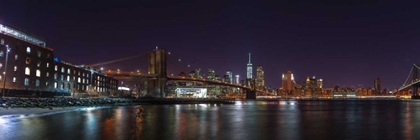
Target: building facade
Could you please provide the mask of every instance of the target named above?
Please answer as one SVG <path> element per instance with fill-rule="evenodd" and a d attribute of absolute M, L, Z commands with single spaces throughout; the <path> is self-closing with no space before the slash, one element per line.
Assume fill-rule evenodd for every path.
<path fill-rule="evenodd" d="M 233 75 L 231 70 L 227 70 L 226 73 L 227 76 L 228 74 L 228 82 L 230 83 L 234 83 L 233 79 Z"/>
<path fill-rule="evenodd" d="M 241 76 L 237 75 L 235 77 L 235 84 L 240 84 L 240 77 Z"/>
<path fill-rule="evenodd" d="M 249 61 L 247 65 L 247 79 L 252 79 L 252 68 L 251 57 L 251 53 L 249 53 Z"/>
<path fill-rule="evenodd" d="M 381 85 L 380 78 L 376 78 L 374 81 L 374 91 L 376 95 L 377 93 L 377 95 L 381 93 Z"/>
<path fill-rule="evenodd" d="M 212 69 L 208 69 L 207 79 L 212 80 L 216 79 L 215 78 L 215 71 Z"/>
<path fill-rule="evenodd" d="M 54 57 L 54 53 L 53 49 L 46 47 L 46 42 L 39 38 L 20 31 L 15 28 L 0 24 L 0 69 L 3 73 L 0 77 L 0 83 L 4 85 L 6 96 L 31 96 L 35 95 L 42 96 L 72 95 L 72 93 L 87 93 L 87 86 L 91 84 L 91 77 L 87 76 L 93 71 L 88 71 L 77 67 L 68 63 L 60 61 L 59 59 Z M 118 82 L 116 80 L 105 75 L 105 82 L 113 82 L 111 83 L 104 83 L 107 91 L 111 92 L 116 91 Z"/>
<path fill-rule="evenodd" d="M 293 75 L 292 71 L 287 71 L 283 73 L 282 76 L 282 89 L 286 91 L 292 91 L 294 88 L 296 84 L 294 79 L 294 75 Z"/>
<path fill-rule="evenodd" d="M 264 88 L 265 90 L 265 85 L 264 72 L 262 66 L 258 66 L 256 70 L 256 85 L 257 89 L 263 90 Z"/>

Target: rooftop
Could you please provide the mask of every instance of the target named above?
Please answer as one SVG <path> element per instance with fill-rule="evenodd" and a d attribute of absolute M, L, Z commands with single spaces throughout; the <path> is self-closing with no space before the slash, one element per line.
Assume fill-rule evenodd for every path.
<path fill-rule="evenodd" d="M 38 37 L 32 36 L 34 35 L 30 35 L 27 33 L 25 33 L 21 30 L 19 30 L 15 28 L 8 26 L 5 25 L 0 23 L 0 34 L 2 34 L 16 38 L 21 40 L 35 45 L 40 46 L 47 48 L 46 46 L 46 42 Z M 48 49 L 50 49 L 49 47 Z"/>

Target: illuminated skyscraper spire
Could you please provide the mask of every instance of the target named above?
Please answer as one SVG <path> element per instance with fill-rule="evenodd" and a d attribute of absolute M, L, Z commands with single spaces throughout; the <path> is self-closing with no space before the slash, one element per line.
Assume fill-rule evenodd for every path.
<path fill-rule="evenodd" d="M 251 57 L 251 53 L 249 53 L 249 63 L 247 65 L 247 77 L 248 79 L 252 79 L 252 68 Z"/>
<path fill-rule="evenodd" d="M 249 53 L 249 64 L 251 64 L 251 53 Z"/>

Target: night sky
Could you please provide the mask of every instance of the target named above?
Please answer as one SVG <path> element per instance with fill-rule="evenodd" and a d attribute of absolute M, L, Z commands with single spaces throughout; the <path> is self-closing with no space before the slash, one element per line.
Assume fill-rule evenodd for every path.
<path fill-rule="evenodd" d="M 265 2 L 255 1 L 203 1 L 197 2 L 185 0 L 181 2 L 152 0 L 144 1 L 134 1 L 80 0 L 62 1 L 0 0 L 0 21 L 23 28 L 45 38 L 49 47 L 55 49 L 55 55 L 66 61 L 76 64 L 92 64 L 144 53 L 153 49 L 157 45 L 170 51 L 173 58 L 168 73 L 190 72 L 184 64 L 175 65 L 175 58 L 181 58 L 184 63 L 203 69 L 206 74 L 209 67 L 215 69 L 217 74 L 224 75 L 226 70 L 232 70 L 234 75 L 240 74 L 243 79 L 246 75 L 246 65 L 248 61 L 248 53 L 252 53 L 252 62 L 255 66 L 262 65 L 266 75 L 266 85 L 278 88 L 281 83 L 281 73 L 291 69 L 297 82 L 303 82 L 307 76 L 316 76 L 324 79 L 325 87 L 332 87 L 336 85 L 349 87 L 354 86 L 373 87 L 373 80 L 379 77 L 382 81 L 382 87 L 394 89 L 402 85 L 408 75 L 413 63 L 419 63 L 420 55 L 420 12 L 419 3 L 404 1 L 387 2 L 363 0 L 359 1 L 335 1 L 315 2 L 299 0 Z M 139 69 L 144 70 L 145 60 L 133 60 L 103 67 L 105 68 L 120 69 L 125 71 Z"/>

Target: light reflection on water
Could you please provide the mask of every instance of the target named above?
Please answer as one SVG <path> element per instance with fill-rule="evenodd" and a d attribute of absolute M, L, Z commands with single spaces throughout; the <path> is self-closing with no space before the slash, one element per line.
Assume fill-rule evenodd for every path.
<path fill-rule="evenodd" d="M 135 118 L 140 106 L 106 108 L 100 109 L 87 109 L 83 111 L 75 111 L 36 117 L 18 117 L 13 119 L 0 117 L 0 139 L 29 139 L 33 140 L 42 139 L 152 139 L 420 139 L 420 134 L 415 131 L 420 129 L 420 102 L 414 101 L 382 100 L 324 101 L 285 101 L 281 100 L 273 101 L 252 101 L 238 100 L 232 105 L 201 104 L 195 105 L 157 105 L 143 106 L 143 117 Z"/>

